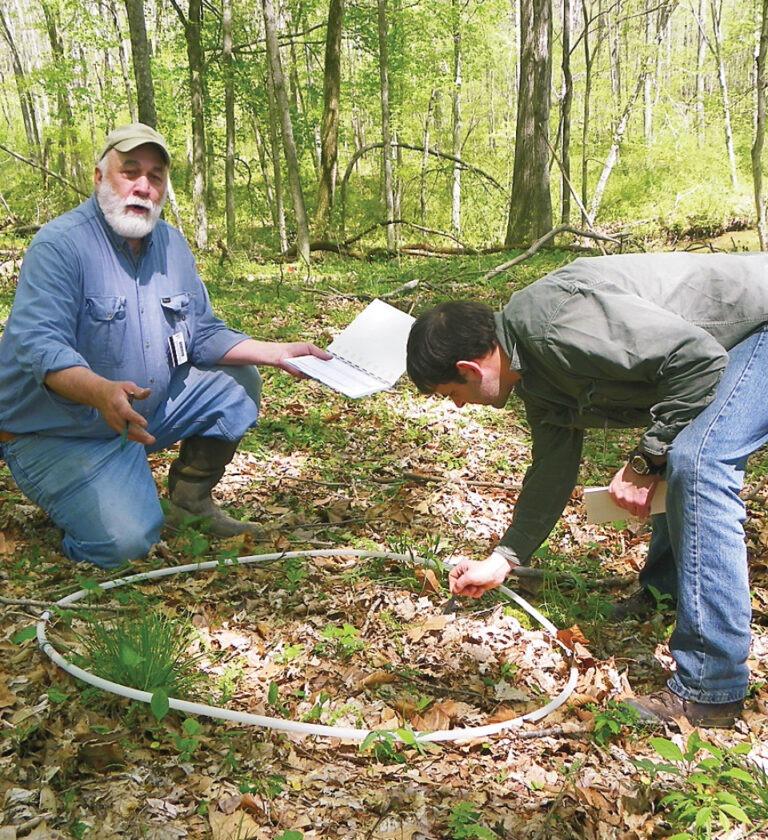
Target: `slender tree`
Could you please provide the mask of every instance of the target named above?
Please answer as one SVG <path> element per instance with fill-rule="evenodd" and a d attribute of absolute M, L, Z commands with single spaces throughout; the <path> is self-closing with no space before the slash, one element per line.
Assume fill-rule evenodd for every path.
<path fill-rule="evenodd" d="M 282 138 L 297 228 L 297 254 L 308 266 L 310 259 L 310 246 L 308 222 L 300 177 L 298 157 L 294 136 L 289 103 L 278 46 L 275 12 L 272 0 L 262 0 L 262 5 L 269 63 L 280 120 Z"/>
<path fill-rule="evenodd" d="M 154 87 L 151 66 L 151 55 L 147 36 L 143 0 L 125 0 L 125 4 L 128 21 L 135 83 L 136 83 L 139 121 L 153 127 L 157 126 L 157 118 L 155 104 Z M 117 21 L 115 14 L 115 26 Z"/>
<path fill-rule="evenodd" d="M 762 157 L 765 135 L 766 111 L 766 86 L 768 82 L 766 75 L 766 61 L 768 57 L 768 0 L 762 0 L 762 13 L 759 45 L 756 62 L 756 109 L 755 136 L 751 151 L 751 158 L 758 232 L 761 250 L 768 250 L 768 223 L 766 219 L 766 200 L 763 189 L 762 168 Z"/>
<path fill-rule="evenodd" d="M 377 0 L 380 90 L 381 116 L 381 126 L 383 149 L 384 192 L 386 209 L 387 233 L 387 246 L 390 251 L 395 251 L 397 247 L 397 232 L 394 223 L 394 191 L 392 161 L 392 142 L 390 128 L 389 71 L 388 48 L 388 33 L 387 0 Z"/>
<path fill-rule="evenodd" d="M 570 165 L 571 116 L 573 97 L 573 77 L 571 69 L 571 31 L 572 25 L 570 0 L 563 0 L 562 62 L 563 84 L 563 91 L 561 103 L 561 117 L 560 121 L 561 131 L 561 159 L 562 163 L 561 182 L 561 220 L 563 224 L 569 223 L 571 202 Z"/>
<path fill-rule="evenodd" d="M 222 17 L 223 51 L 222 55 L 224 75 L 225 105 L 225 132 L 226 138 L 225 161 L 225 208 L 227 245 L 231 247 L 235 239 L 235 204 L 234 185 L 235 163 L 235 99 L 233 69 L 232 12 L 232 0 L 223 0 Z"/>
<path fill-rule="evenodd" d="M 320 135 L 321 153 L 317 204 L 315 216 L 315 229 L 320 236 L 326 233 L 330 225 L 337 169 L 340 115 L 341 65 L 341 49 L 345 4 L 344 0 L 330 0 L 327 21 L 323 86 L 324 102 Z"/>
<path fill-rule="evenodd" d="M 187 52 L 192 122 L 192 159 L 193 181 L 193 201 L 195 221 L 195 242 L 198 248 L 205 249 L 208 244 L 208 218 L 206 202 L 206 141 L 204 103 L 204 72 L 205 64 L 201 37 L 202 15 L 202 0 L 189 0 L 187 14 L 183 11 L 176 0 L 170 0 L 183 26 Z"/>
<path fill-rule="evenodd" d="M 552 229 L 552 212 L 549 177 L 549 163 L 550 153 L 548 141 L 552 58 L 551 50 L 552 34 L 551 0 L 521 0 L 521 59 L 520 92 L 518 101 L 512 193 L 505 243 L 508 247 L 534 241 Z"/>
<path fill-rule="evenodd" d="M 34 158 L 41 159 L 40 137 L 34 105 L 27 83 L 26 76 L 19 52 L 16 46 L 7 14 L 0 3 L 0 32 L 8 47 L 10 52 L 20 108 L 26 136 L 29 154 Z"/>

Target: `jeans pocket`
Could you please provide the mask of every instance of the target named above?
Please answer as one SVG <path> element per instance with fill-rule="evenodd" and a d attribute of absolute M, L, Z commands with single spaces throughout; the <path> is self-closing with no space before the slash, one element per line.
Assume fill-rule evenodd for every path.
<path fill-rule="evenodd" d="M 80 346 L 86 359 L 95 366 L 118 366 L 122 361 L 127 327 L 126 296 L 92 296 L 85 299 L 86 311 L 83 321 Z"/>

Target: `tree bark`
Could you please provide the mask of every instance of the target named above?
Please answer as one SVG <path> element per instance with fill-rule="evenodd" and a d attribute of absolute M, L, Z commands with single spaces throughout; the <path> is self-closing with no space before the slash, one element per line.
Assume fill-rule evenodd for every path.
<path fill-rule="evenodd" d="M 308 223 L 300 177 L 299 165 L 290 112 L 288 97 L 279 52 L 275 13 L 272 0 L 262 0 L 268 55 L 278 112 L 280 117 L 281 132 L 297 228 L 297 252 L 306 265 L 310 265 L 310 243 Z"/>
<path fill-rule="evenodd" d="M 654 80 L 653 76 L 650 72 L 646 72 L 643 83 L 644 108 L 643 113 L 643 118 L 644 138 L 646 146 L 651 146 L 653 137 L 653 86 Z M 645 46 L 646 50 L 650 49 L 653 42 L 653 17 L 651 11 L 651 7 L 655 0 L 646 0 L 645 19 Z"/>
<path fill-rule="evenodd" d="M 573 78 L 570 64 L 572 23 L 571 18 L 571 0 L 563 0 L 562 66 L 563 80 L 563 93 L 561 107 L 561 222 L 567 225 L 570 221 L 571 198 L 570 171 L 570 152 L 571 118 L 573 95 Z"/>
<path fill-rule="evenodd" d="M 705 0 L 699 0 L 697 26 L 696 74 L 695 76 L 696 130 L 698 145 L 703 146 L 705 139 L 704 80 L 704 61 L 707 47 L 705 35 L 703 29 L 703 23 L 705 12 Z"/>
<path fill-rule="evenodd" d="M 193 186 L 192 191 L 195 222 L 195 242 L 198 248 L 205 249 L 208 244 L 208 224 L 206 200 L 206 147 L 204 101 L 204 57 L 201 38 L 202 14 L 202 0 L 189 0 L 186 17 L 176 0 L 171 0 L 182 24 L 184 31 L 188 61 L 192 123 L 192 166 Z"/>
<path fill-rule="evenodd" d="M 125 0 L 125 4 L 129 27 L 134 77 L 136 86 L 138 106 L 138 120 L 154 128 L 157 124 L 153 80 L 151 66 L 151 55 L 147 36 L 143 0 Z"/>
<path fill-rule="evenodd" d="M 762 167 L 762 157 L 765 135 L 766 109 L 766 62 L 768 55 L 768 0 L 762 0 L 762 17 L 758 52 L 756 63 L 756 113 L 755 136 L 751 151 L 751 158 L 758 232 L 761 250 L 768 250 L 768 223 L 766 217 L 766 200 L 763 190 Z"/>
<path fill-rule="evenodd" d="M 110 16 L 118 41 L 118 55 L 123 83 L 126 95 L 126 100 L 132 123 L 138 120 L 136 104 L 132 88 L 130 82 L 130 75 L 127 56 L 124 46 L 124 41 L 116 6 L 114 0 L 108 0 L 107 4 Z"/>
<path fill-rule="evenodd" d="M 710 7 L 713 30 L 713 42 L 711 46 L 717 63 L 719 87 L 721 92 L 726 148 L 729 162 L 732 186 L 735 190 L 738 186 L 738 177 L 732 130 L 729 92 L 725 64 L 722 52 L 722 32 L 721 28 L 722 0 L 710 0 Z"/>
<path fill-rule="evenodd" d="M 521 0 L 521 40 L 522 44 L 520 90 L 518 104 L 512 194 L 505 244 L 509 247 L 538 239 L 552 228 L 552 213 L 549 178 L 549 160 L 548 129 L 550 105 L 552 21 L 551 16 L 551 0 Z"/>
<path fill-rule="evenodd" d="M 266 73 L 267 81 L 269 128 L 269 134 L 271 154 L 273 168 L 276 220 L 281 252 L 285 252 L 288 247 L 288 243 L 285 214 L 285 205 L 281 162 L 282 156 L 280 150 L 280 135 L 278 111 L 271 71 L 268 66 Z"/>
<path fill-rule="evenodd" d="M 423 140 L 423 149 L 420 176 L 420 192 L 419 196 L 420 216 L 420 221 L 422 225 L 426 225 L 427 209 L 427 174 L 429 154 L 428 152 L 430 139 L 430 126 L 432 121 L 434 106 L 436 98 L 436 88 L 432 88 L 424 123 Z"/>
<path fill-rule="evenodd" d="M 236 229 L 234 182 L 235 166 L 235 105 L 232 51 L 233 46 L 232 37 L 232 0 L 223 0 L 222 15 L 223 52 L 222 54 L 225 98 L 225 132 L 226 138 L 225 161 L 225 198 L 226 240 L 228 248 L 232 247 L 235 241 Z"/>
<path fill-rule="evenodd" d="M 8 19 L 3 12 L 2 6 L 0 6 L 0 31 L 9 48 L 22 117 L 27 141 L 28 152 L 30 156 L 38 160 L 42 159 L 40 136 L 38 129 L 36 115 L 31 95 L 28 89 L 25 73 L 19 53 L 16 47 Z"/>
<path fill-rule="evenodd" d="M 462 63 L 461 0 L 452 0 L 453 38 L 454 53 L 453 77 L 452 118 L 452 152 L 455 157 L 459 157 L 461 152 L 462 116 L 461 107 Z M 461 236 L 461 167 L 458 163 L 454 162 L 452 177 L 451 225 L 453 235 L 457 237 Z"/>
<path fill-rule="evenodd" d="M 394 252 L 397 248 L 397 232 L 394 222 L 394 192 L 392 162 L 392 146 L 390 130 L 389 73 L 388 62 L 388 39 L 387 0 L 377 0 L 380 88 L 381 117 L 382 129 L 384 189 L 387 225 L 387 248 Z"/>
<path fill-rule="evenodd" d="M 323 90 L 324 96 L 324 103 L 321 130 L 321 148 L 320 173 L 315 221 L 315 229 L 318 235 L 324 235 L 329 230 L 334 197 L 338 155 L 338 141 L 340 118 L 341 60 L 341 47 L 345 4 L 345 0 L 330 0 L 326 35 Z"/>

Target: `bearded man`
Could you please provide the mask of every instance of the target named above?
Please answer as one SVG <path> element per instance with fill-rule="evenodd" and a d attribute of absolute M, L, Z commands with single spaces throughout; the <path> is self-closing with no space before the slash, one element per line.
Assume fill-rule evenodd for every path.
<path fill-rule="evenodd" d="M 309 343 L 266 343 L 229 328 L 214 315 L 190 249 L 179 231 L 159 219 L 167 194 L 170 157 L 164 138 L 149 126 L 137 122 L 111 132 L 94 171 L 95 193 L 80 206 L 45 225 L 34 238 L 23 261 L 13 308 L 0 344 L 0 452 L 22 492 L 45 510 L 63 533 L 62 551 L 71 559 L 111 568 L 146 554 L 159 537 L 164 518 L 146 455 L 181 441 L 179 456 L 170 468 L 169 493 L 173 514 L 203 517 L 211 533 L 220 537 L 255 530 L 255 524 L 231 518 L 213 503 L 211 495 L 245 432 L 257 423 L 262 382 L 255 365 L 272 365 L 295 375 L 286 360 L 307 353 L 328 359 L 328 354 Z"/>

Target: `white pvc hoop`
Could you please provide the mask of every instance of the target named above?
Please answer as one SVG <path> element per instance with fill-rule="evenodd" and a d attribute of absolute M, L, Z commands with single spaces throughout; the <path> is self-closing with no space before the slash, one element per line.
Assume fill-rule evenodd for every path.
<path fill-rule="evenodd" d="M 512 719 L 483 726 L 413 733 L 418 742 L 463 741 L 486 737 L 542 719 L 565 703 L 575 688 L 578 675 L 571 653 L 557 638 L 557 629 L 549 620 L 518 594 L 502 585 L 498 590 L 530 615 L 551 634 L 553 640 L 571 659 L 569 678 L 560 693 L 543 707 Z M 183 573 L 202 571 L 219 567 L 266 563 L 294 557 L 351 557 L 389 559 L 428 565 L 432 562 L 423 558 L 402 554 L 351 549 L 323 549 L 283 552 L 168 567 L 128 576 L 99 584 L 100 589 L 107 590 L 125 585 Z M 297 734 L 336 738 L 347 741 L 361 742 L 372 732 L 381 731 L 300 722 L 232 710 L 169 697 L 170 708 L 192 715 L 198 715 Z M 153 694 L 101 678 L 67 661 L 46 637 L 46 628 L 52 616 L 49 609 L 41 614 L 36 627 L 38 647 L 62 670 L 94 687 L 135 701 L 150 703 Z M 65 608 L 87 596 L 89 590 L 82 589 L 57 601 L 55 606 Z"/>

